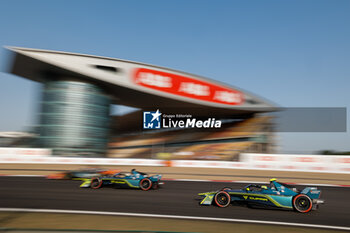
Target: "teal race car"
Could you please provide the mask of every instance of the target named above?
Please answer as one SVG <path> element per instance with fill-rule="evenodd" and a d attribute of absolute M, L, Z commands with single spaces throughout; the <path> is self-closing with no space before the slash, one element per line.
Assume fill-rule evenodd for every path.
<path fill-rule="evenodd" d="M 227 187 L 217 191 L 200 193 L 198 195 L 202 198 L 199 204 L 202 205 L 215 205 L 219 207 L 226 207 L 235 202 L 238 203 L 242 203 L 252 207 L 267 207 L 287 209 L 294 210 L 298 212 L 305 213 L 309 212 L 312 210 L 318 209 L 319 205 L 324 203 L 324 200 L 319 199 L 322 191 L 314 187 L 307 187 L 302 190 L 298 190 L 297 188 L 290 185 L 279 182 L 275 179 L 271 179 L 269 185 L 263 185 L 251 184 L 241 189 L 237 190 Z"/>
<path fill-rule="evenodd" d="M 161 181 L 162 175 L 157 175 L 149 176 L 148 174 L 141 172 L 132 169 L 130 173 L 124 172 L 119 172 L 112 175 L 108 175 L 83 179 L 78 179 L 84 182 L 79 186 L 82 188 L 87 188 L 98 189 L 105 186 L 110 186 L 118 188 L 136 188 L 141 190 L 146 191 L 152 188 L 155 189 L 160 188 L 158 187 L 164 183 Z"/>

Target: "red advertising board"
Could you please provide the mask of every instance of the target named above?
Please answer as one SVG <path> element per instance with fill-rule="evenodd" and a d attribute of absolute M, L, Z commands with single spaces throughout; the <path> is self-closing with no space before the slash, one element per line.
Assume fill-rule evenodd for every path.
<path fill-rule="evenodd" d="M 244 102 L 244 98 L 243 94 L 239 91 L 231 89 L 221 86 L 204 81 L 199 80 L 188 77 L 183 76 L 165 72 L 143 68 L 138 68 L 134 70 L 132 79 L 135 84 L 152 89 L 176 95 L 204 101 L 217 103 L 229 105 L 239 105 Z"/>

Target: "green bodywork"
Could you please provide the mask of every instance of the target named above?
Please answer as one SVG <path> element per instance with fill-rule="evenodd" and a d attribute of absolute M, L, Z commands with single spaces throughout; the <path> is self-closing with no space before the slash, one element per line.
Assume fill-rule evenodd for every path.
<path fill-rule="evenodd" d="M 231 199 L 231 201 L 238 201 L 247 202 L 266 205 L 279 207 L 284 208 L 293 209 L 292 202 L 292 197 L 290 196 L 273 195 L 269 194 L 264 194 L 250 193 L 243 191 L 239 191 L 235 192 L 231 191 L 226 192 L 230 195 Z M 200 205 L 212 205 L 213 203 L 214 198 L 217 192 L 208 192 L 204 193 L 200 193 L 197 195 L 201 196 L 205 197 L 201 200 Z"/>

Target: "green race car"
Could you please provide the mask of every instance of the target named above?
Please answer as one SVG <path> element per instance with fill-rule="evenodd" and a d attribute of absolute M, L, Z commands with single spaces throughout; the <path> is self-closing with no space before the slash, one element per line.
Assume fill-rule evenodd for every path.
<path fill-rule="evenodd" d="M 324 203 L 324 201 L 320 199 L 321 191 L 314 187 L 307 187 L 300 191 L 295 187 L 276 181 L 276 179 L 271 179 L 269 185 L 263 185 L 251 184 L 241 189 L 235 190 L 227 187 L 217 191 L 200 193 L 198 195 L 202 197 L 199 205 L 210 205 L 214 204 L 219 207 L 226 207 L 234 202 L 247 204 L 249 206 L 258 206 L 280 208 L 293 210 L 304 213 L 317 209 L 319 205 Z"/>
<path fill-rule="evenodd" d="M 123 172 L 119 172 L 112 175 L 103 176 L 90 178 L 82 180 L 85 181 L 79 187 L 87 188 L 89 187 L 93 189 L 98 189 L 105 186 L 123 187 L 130 188 L 138 188 L 142 190 L 146 191 L 152 188 L 156 189 L 164 183 L 161 181 L 162 175 L 157 175 L 149 176 L 148 174 L 137 171 L 134 169 L 129 173 Z"/>

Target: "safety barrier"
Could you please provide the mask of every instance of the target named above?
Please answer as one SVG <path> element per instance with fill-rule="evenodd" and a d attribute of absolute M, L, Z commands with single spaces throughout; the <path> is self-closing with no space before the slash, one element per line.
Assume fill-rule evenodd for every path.
<path fill-rule="evenodd" d="M 241 163 L 249 164 L 250 168 L 254 169 L 273 170 L 303 171 L 312 172 L 319 172 L 342 173 L 350 173 L 350 156 L 330 155 L 311 155 L 271 154 L 264 154 L 244 153 L 246 154 L 241 154 L 240 159 Z"/>
<path fill-rule="evenodd" d="M 338 173 L 350 173 L 350 156 L 342 156 L 332 155 L 328 156 L 322 155 L 299 155 L 277 154 L 265 154 L 241 153 L 239 162 L 221 161 L 191 160 L 171 160 L 149 159 L 134 159 L 112 158 L 91 158 L 69 157 L 60 157 L 50 156 L 51 151 L 45 149 L 17 148 L 0 148 L 0 163 L 7 164 L 66 164 L 89 165 L 114 165 L 145 166 L 189 167 L 206 168 L 244 169 L 265 170 L 292 171 Z M 3 153 L 7 150 L 10 153 Z"/>
<path fill-rule="evenodd" d="M 44 157 L 51 156 L 52 152 L 51 149 L 33 148 L 25 148 L 5 147 L 0 147 L 0 158 L 4 156 L 9 157 L 31 157 L 29 156 L 38 157 Z"/>

